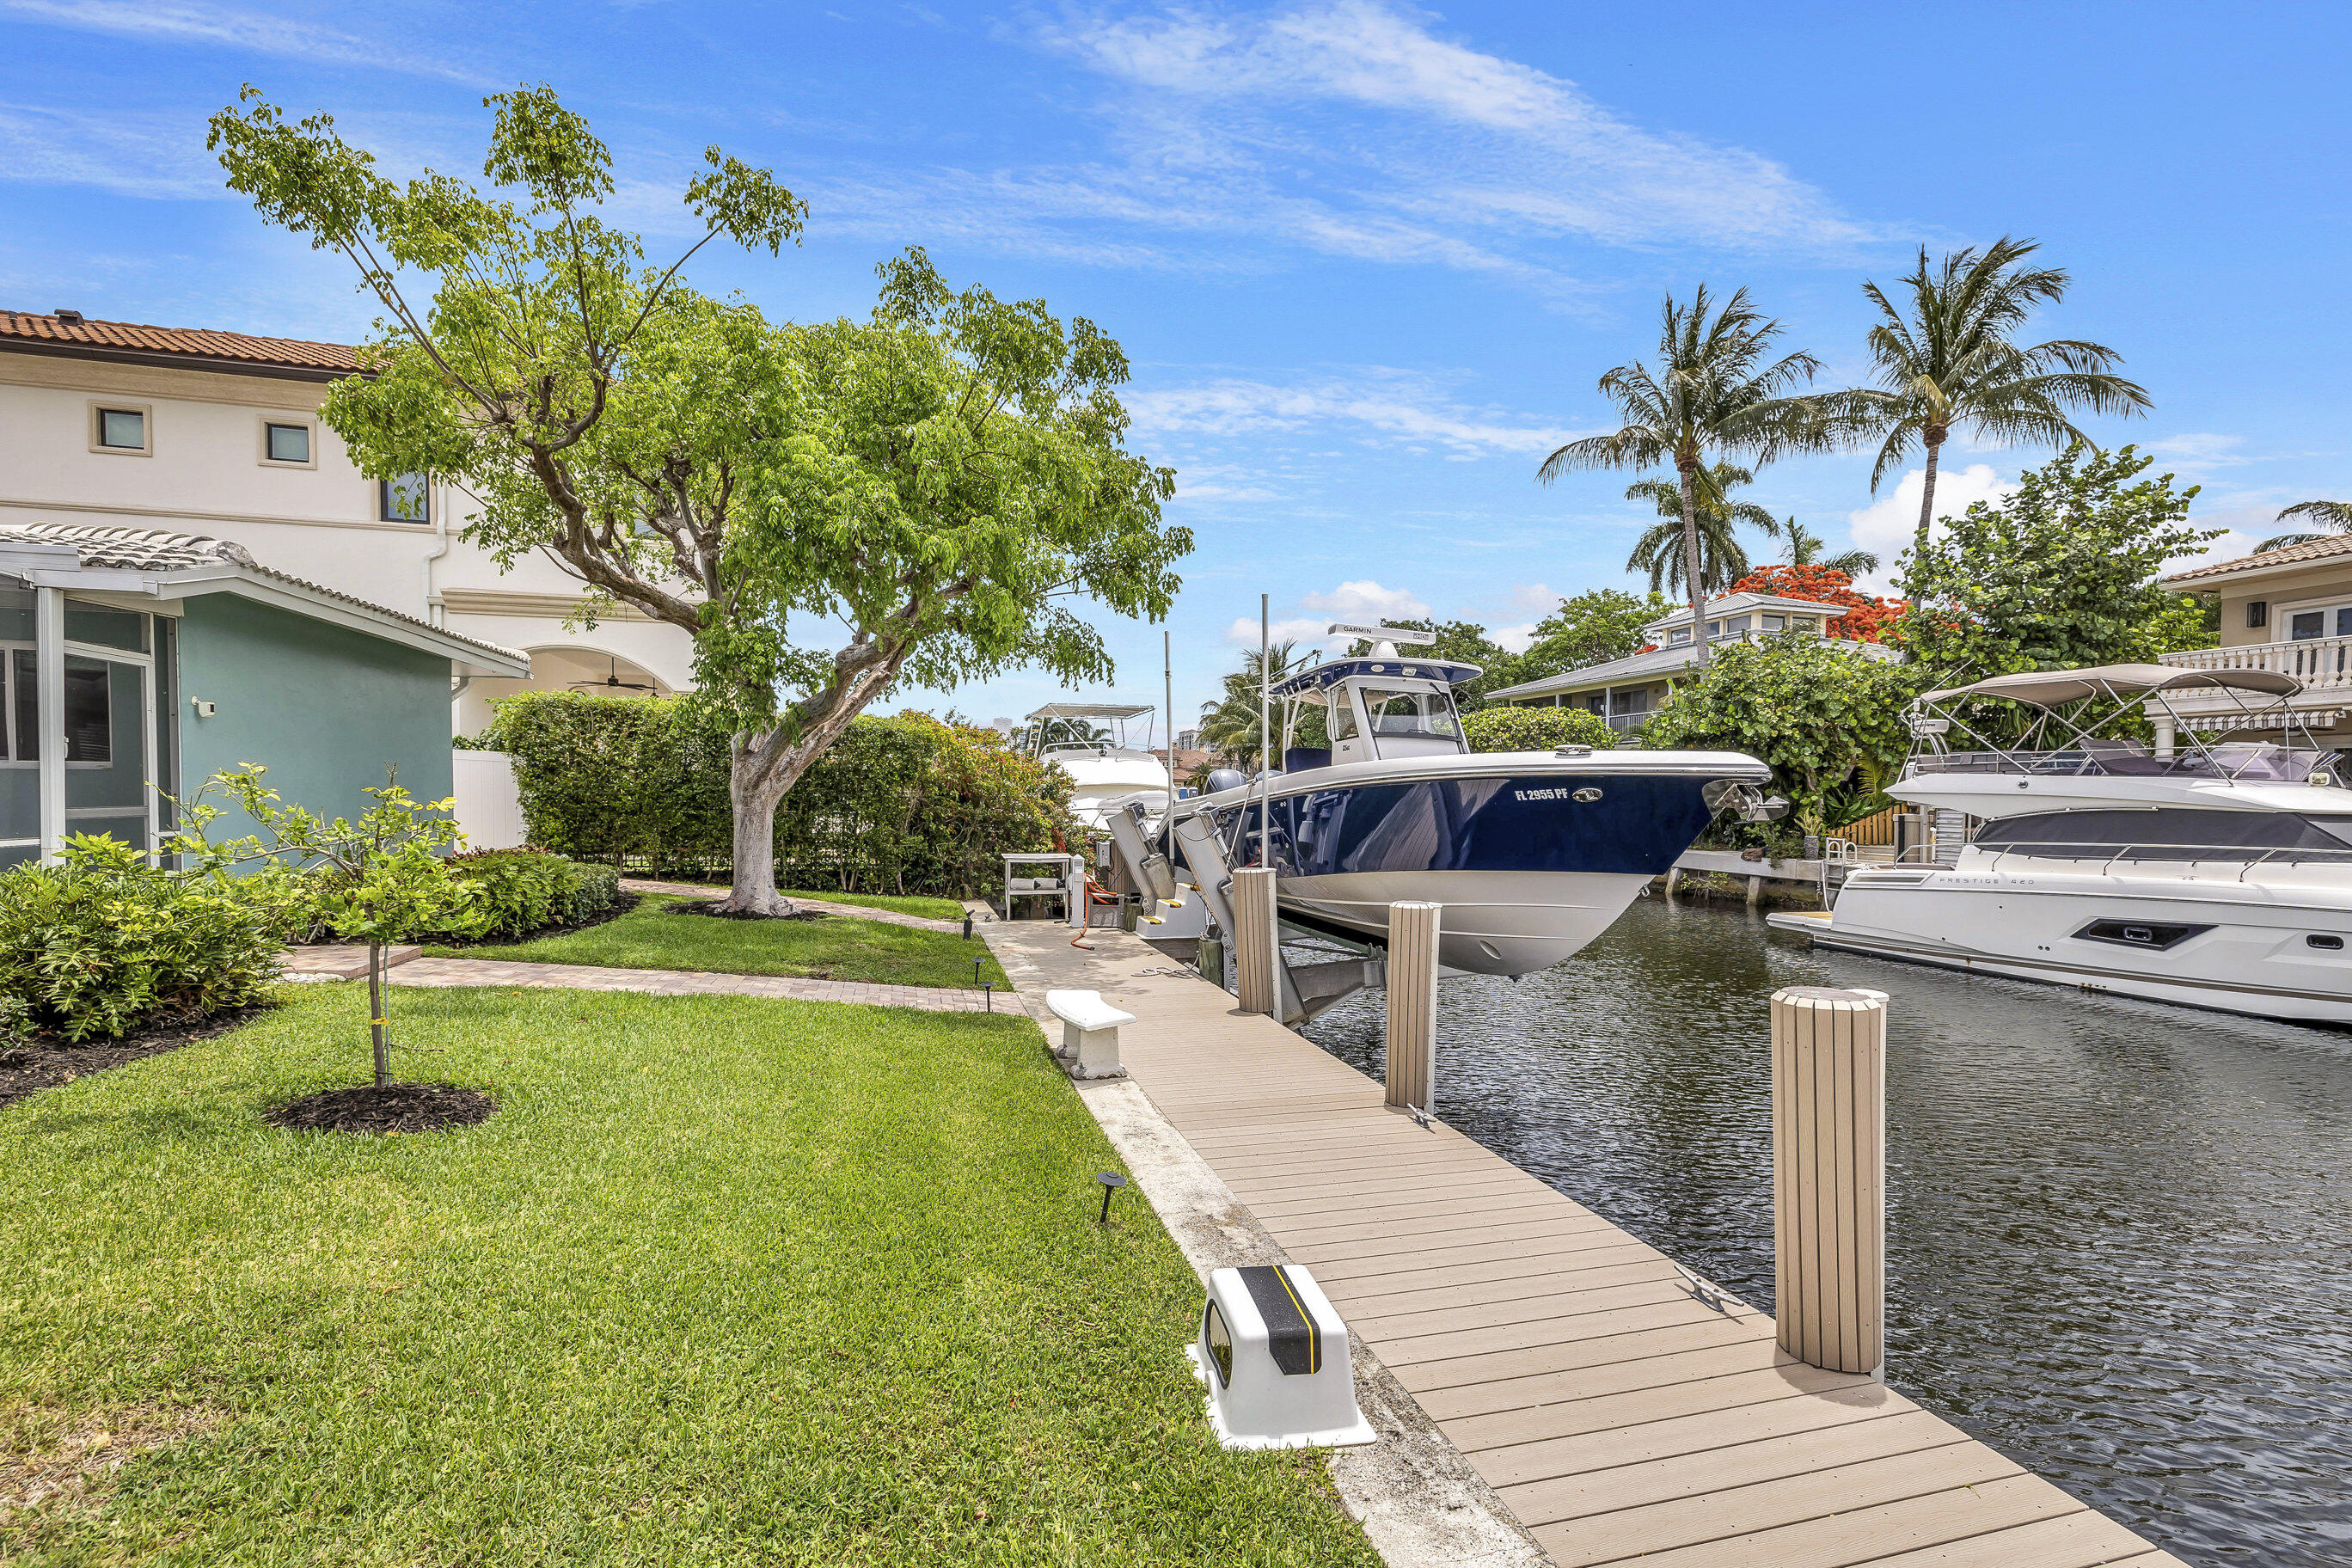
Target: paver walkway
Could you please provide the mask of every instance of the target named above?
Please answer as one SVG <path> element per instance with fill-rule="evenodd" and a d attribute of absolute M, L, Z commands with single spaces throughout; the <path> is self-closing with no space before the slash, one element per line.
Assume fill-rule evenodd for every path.
<path fill-rule="evenodd" d="M 961 920 L 948 920 L 916 915 L 793 894 L 789 896 L 793 905 L 828 914 L 867 920 L 939 932 L 961 934 Z M 639 879 L 623 879 L 619 885 L 625 891 L 692 896 L 713 900 L 725 896 L 726 889 L 710 885 L 678 883 Z"/>
<path fill-rule="evenodd" d="M 860 1004 L 947 1012 L 988 1011 L 989 998 L 978 990 L 792 977 L 447 958 L 418 958 L 388 972 L 388 983 L 404 986 L 516 986 L 640 992 L 659 994 L 732 994 Z"/>
<path fill-rule="evenodd" d="M 1226 992 L 1183 973 L 1131 935 L 1096 931 L 1092 952 L 1070 947 L 1064 927 L 1005 921 L 985 934 L 1017 984 L 1094 989 L 1139 1019 L 1121 1032 L 1121 1057 L 1134 1080 L 1291 1258 L 1307 1265 L 1349 1324 L 1563 1568 L 1636 1560 L 1649 1568 L 2186 1568 L 2178 1560 L 1878 1382 L 1809 1367 L 1779 1350 L 1772 1318 L 1733 1300 L 1720 1310 L 1697 1299 L 1667 1257 L 1441 1123 L 1423 1126 L 1385 1108 L 1381 1086 L 1265 1016 L 1239 1013 Z"/>

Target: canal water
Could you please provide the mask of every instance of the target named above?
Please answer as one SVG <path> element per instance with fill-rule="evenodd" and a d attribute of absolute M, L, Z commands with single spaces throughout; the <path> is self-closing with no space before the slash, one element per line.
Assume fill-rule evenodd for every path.
<path fill-rule="evenodd" d="M 2352 1036 L 1813 951 L 1744 910 L 1642 899 L 1605 937 L 1561 968 L 1513 982 L 1472 976 L 1440 985 L 1438 1112 L 1455 1128 L 1763 1310 L 1772 1303 L 1768 1001 L 1789 984 L 1862 985 L 1889 993 L 1887 1380 L 1906 1394 L 2195 1564 L 2308 1568 L 2352 1563 Z M 1381 992 L 1351 996 L 1307 1029 L 1325 1049 L 1375 1077 L 1382 1071 Z"/>

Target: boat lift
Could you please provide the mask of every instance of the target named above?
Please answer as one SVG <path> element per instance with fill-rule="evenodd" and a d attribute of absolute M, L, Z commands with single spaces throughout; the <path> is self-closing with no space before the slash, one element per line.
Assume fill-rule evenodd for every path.
<path fill-rule="evenodd" d="M 1176 822 L 1171 837 L 1193 878 L 1191 883 L 1179 883 L 1166 857 L 1153 850 L 1144 837 L 1141 808 L 1134 805 L 1109 816 L 1112 851 L 1128 880 L 1142 899 L 1142 918 L 1154 921 L 1159 904 L 1182 908 L 1182 892 L 1200 897 L 1211 920 L 1230 942 L 1237 925 L 1231 900 L 1232 870 L 1213 823 L 1199 814 Z M 1386 959 L 1368 944 L 1346 957 L 1312 964 L 1292 963 L 1276 940 L 1276 972 L 1281 1023 L 1302 1024 L 1356 991 L 1386 984 Z M 1335 940 L 1327 933 L 1289 928 L 1297 936 L 1328 943 Z M 1221 969 L 1212 979 L 1231 989 Z"/>

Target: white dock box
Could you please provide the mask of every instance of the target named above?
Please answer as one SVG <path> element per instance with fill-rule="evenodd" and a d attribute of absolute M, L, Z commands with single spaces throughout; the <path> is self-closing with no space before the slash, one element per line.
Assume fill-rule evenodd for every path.
<path fill-rule="evenodd" d="M 1354 1399 L 1349 1330 L 1304 1267 L 1293 1265 L 1216 1269 L 1211 1275 L 1198 1337 L 1190 1352 L 1208 1388 L 1207 1401 L 1213 1427 L 1224 1447 L 1244 1448 L 1357 1446 L 1377 1440 Z"/>

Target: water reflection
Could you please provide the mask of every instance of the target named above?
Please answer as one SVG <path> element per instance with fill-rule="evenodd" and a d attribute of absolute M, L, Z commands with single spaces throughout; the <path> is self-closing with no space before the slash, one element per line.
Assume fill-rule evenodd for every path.
<path fill-rule="evenodd" d="M 1439 1112 L 1481 1142 L 1761 1307 L 1771 1302 L 1768 995 L 1790 984 L 1862 985 L 1890 992 L 1888 1379 L 1912 1396 L 2194 1563 L 2318 1568 L 2352 1560 L 2352 1036 L 1813 952 L 1744 912 L 1645 900 L 1571 964 L 1518 983 L 1468 977 L 1441 986 Z M 1339 1057 L 1377 1076 L 1381 1068 L 1380 993 L 1346 1001 L 1307 1032 Z"/>

